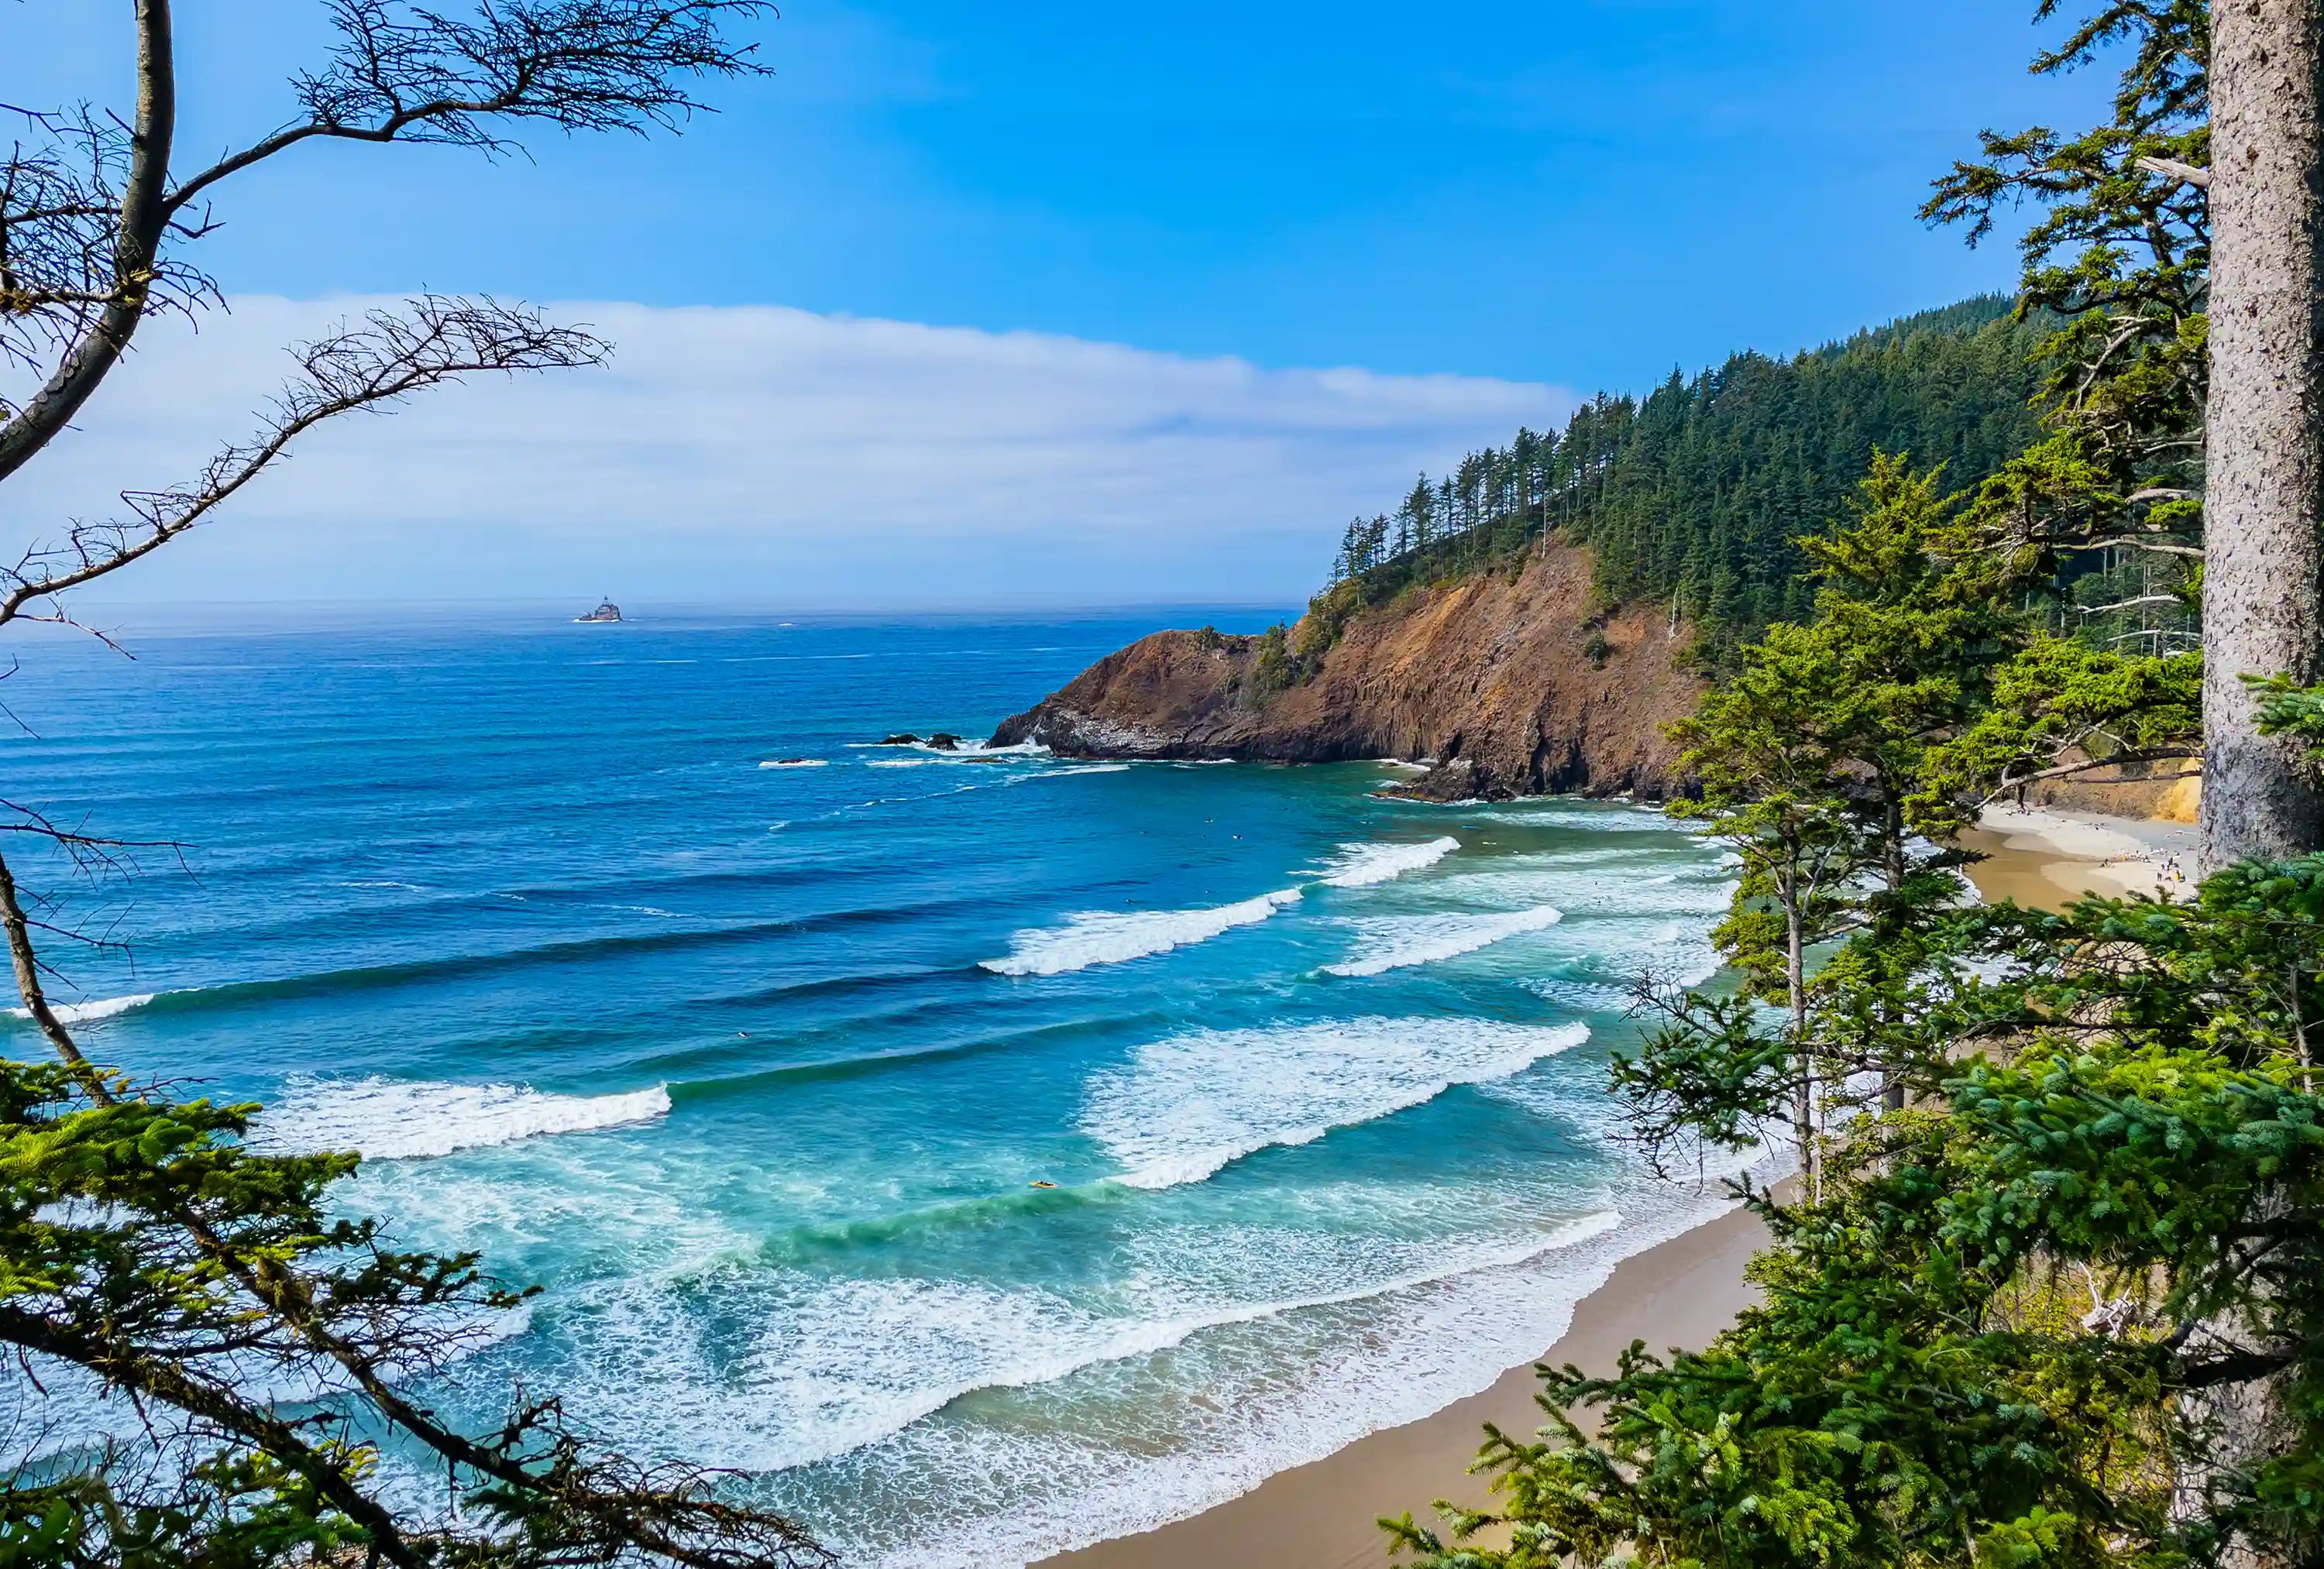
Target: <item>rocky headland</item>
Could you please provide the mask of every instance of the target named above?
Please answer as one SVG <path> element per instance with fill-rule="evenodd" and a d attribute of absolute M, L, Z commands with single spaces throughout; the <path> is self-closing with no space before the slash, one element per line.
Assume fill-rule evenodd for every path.
<path fill-rule="evenodd" d="M 1426 765 L 1427 771 L 1405 788 L 1431 799 L 1499 798 L 1551 792 L 1661 800 L 1683 787 L 1665 725 L 1692 711 L 1705 686 L 1680 658 L 1691 634 L 1659 608 L 1637 605 L 1598 614 L 1586 553 L 1554 541 L 1503 570 L 1418 589 L 1351 618 L 1330 648 L 1288 680 L 1264 638 L 1187 630 L 1159 631 L 1107 656 L 1033 709 L 1004 722 L 991 739 L 998 746 L 1036 741 L 1064 756 L 1092 758 L 1322 762 L 1391 757 Z"/>

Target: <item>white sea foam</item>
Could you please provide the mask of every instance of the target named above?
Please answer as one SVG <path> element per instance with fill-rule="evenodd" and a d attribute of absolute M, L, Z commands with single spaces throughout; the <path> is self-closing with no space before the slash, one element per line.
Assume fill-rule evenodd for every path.
<path fill-rule="evenodd" d="M 1070 914 L 1062 927 L 1021 930 L 1013 936 L 1010 955 L 982 961 L 982 968 L 1008 977 L 1054 976 L 1097 966 L 1122 962 L 1204 941 L 1233 929 L 1260 922 L 1302 897 L 1300 888 L 1276 891 L 1225 906 L 1130 913 L 1087 912 Z"/>
<path fill-rule="evenodd" d="M 1225 1303 L 1162 1319 L 1110 1322 L 1083 1314 L 1051 1298 L 1031 1309 L 1020 1298 L 1005 1306 L 1020 1328 L 1029 1318 L 1047 1333 L 1041 1349 L 1027 1348 L 1020 1338 L 1006 1349 L 1016 1353 L 1002 1363 L 910 1391 L 851 1414 L 855 1419 L 807 1437 L 815 1447 L 797 1452 L 783 1463 L 792 1466 L 852 1450 L 891 1435 L 980 1390 L 1024 1389 L 1055 1382 L 1103 1363 L 1148 1356 L 1180 1346 L 1199 1333 L 1388 1297 L 1487 1270 L 1509 1268 L 1604 1235 L 1621 1225 L 1619 1214 L 1603 1210 L 1514 1244 L 1466 1250 L 1433 1267 L 1329 1292 L 1252 1303 Z M 922 1323 L 951 1315 L 928 1315 L 929 1298 L 940 1294 L 989 1298 L 999 1293 L 953 1287 L 909 1294 L 912 1317 Z M 990 1323 L 996 1317 L 989 1302 L 977 1299 L 963 1317 Z M 894 1357 L 893 1331 L 867 1344 L 867 1353 Z M 891 1305 L 896 1292 L 881 1291 Z"/>
<path fill-rule="evenodd" d="M 597 1096 L 560 1096 L 515 1085 L 391 1081 L 378 1078 L 328 1078 L 297 1074 L 286 1080 L 282 1096 L 263 1113 L 252 1134 L 253 1146 L 270 1152 L 355 1150 L 374 1160 L 401 1160 L 445 1155 L 461 1150 L 504 1144 L 535 1136 L 595 1131 L 650 1121 L 669 1114 L 671 1103 L 666 1087 Z"/>
<path fill-rule="evenodd" d="M 1342 846 L 1341 854 L 1326 868 L 1320 881 L 1327 885 L 1347 888 L 1370 886 L 1391 881 L 1407 873 L 1425 868 L 1460 849 L 1460 840 L 1448 836 L 1424 842 Z"/>
<path fill-rule="evenodd" d="M 1600 851 L 1582 856 L 1525 854 L 1484 861 L 1483 867 L 1445 878 L 1432 890 L 1444 902 L 1471 908 L 1508 910 L 1552 904 L 1572 917 L 1698 917 L 1705 929 L 1729 909 L 1736 884 L 1729 876 L 1703 861 L 1677 867 Z M 1588 930 L 1587 940 L 1594 946 L 1600 934 L 1598 922 Z"/>
<path fill-rule="evenodd" d="M 1633 984 L 1644 977 L 1661 986 L 1693 987 L 1718 974 L 1723 962 L 1708 938 L 1706 921 L 1682 917 L 1665 921 L 1626 917 L 1595 921 L 1561 934 L 1561 947 L 1572 950 L 1560 956 L 1552 973 L 1526 977 L 1520 984 L 1546 999 L 1586 1012 L 1627 1012 L 1633 1004 Z"/>
<path fill-rule="evenodd" d="M 1028 778 L 1060 778 L 1078 775 L 1121 773 L 1130 771 L 1131 764 L 1119 762 L 1075 766 L 1025 775 Z"/>
<path fill-rule="evenodd" d="M 1376 1430 L 1425 1416 L 1538 1354 L 1618 1261 L 1727 1207 L 1715 1188 L 1622 1183 L 1602 1197 L 1559 1191 L 1561 1226 L 1532 1234 L 1502 1226 L 1434 1243 L 1423 1235 L 1311 1237 L 1258 1215 L 1182 1225 L 1136 1224 L 1118 1238 L 1127 1255 L 1102 1291 L 981 1278 L 770 1270 L 755 1251 L 719 1235 L 675 1250 L 662 1229 L 708 1225 L 691 1202 L 699 1179 L 608 1183 L 603 1149 L 572 1140 L 536 1145 L 525 1159 L 575 1171 L 535 1194 L 453 1167 L 413 1163 L 385 1169 L 417 1200 L 447 1179 L 484 1188 L 523 1234 L 539 1233 L 536 1198 L 571 1207 L 564 1224 L 595 1238 L 602 1222 L 641 1243 L 618 1271 L 554 1289 L 515 1367 L 565 1393 L 577 1420 L 622 1430 L 634 1452 L 753 1472 L 775 1505 L 817 1521 L 818 1536 L 866 1569 L 997 1569 L 1191 1514 Z M 1484 1087 L 1487 1094 L 1548 1087 L 1528 1073 Z M 488 1399 L 504 1372 L 487 1363 L 477 1386 Z M 1348 1197 L 1395 1194 L 1357 1179 Z M 1306 1189 L 1314 1204 L 1342 1202 L 1332 1189 Z M 899 1487 L 926 1507 L 894 1509 Z"/>
<path fill-rule="evenodd" d="M 1420 1418 L 1485 1387 L 1566 1331 L 1575 1303 L 1604 1282 L 1620 1260 L 1724 1212 L 1724 1196 L 1698 1189 L 1626 1197 L 1621 1212 L 1588 1215 L 1534 1245 L 1477 1250 L 1434 1270 L 1384 1282 L 1352 1300 L 1337 1295 L 1222 1334 L 1250 1343 L 1239 1346 L 1209 1335 L 1168 1356 L 1197 1358 L 1218 1377 L 1199 1401 L 1167 1400 L 1135 1359 L 1107 1387 L 1130 1396 L 1132 1411 L 1167 1410 L 1167 1428 L 1038 1423 L 990 1431 L 944 1416 L 914 1424 L 879 1444 L 840 1458 L 811 1498 L 832 1507 L 816 1516 L 824 1537 L 864 1569 L 1001 1569 L 1182 1519 L 1247 1491 L 1273 1473 L 1322 1458 L 1369 1433 Z M 881 1480 L 909 1476 L 940 1491 L 939 1518 L 899 1519 Z M 1302 1356 L 1297 1378 L 1283 1380 L 1276 1359 Z"/>
<path fill-rule="evenodd" d="M 1357 953 L 1342 962 L 1323 967 L 1326 974 L 1351 977 L 1372 976 L 1394 969 L 1441 961 L 1462 955 L 1519 935 L 1544 931 L 1563 919 L 1562 911 L 1545 904 L 1526 910 L 1480 915 L 1437 914 L 1416 916 L 1360 918 L 1352 922 L 1364 939 Z"/>
<path fill-rule="evenodd" d="M 851 749 L 885 749 L 922 754 L 912 757 L 889 760 L 890 765 L 917 763 L 937 764 L 981 758 L 987 760 L 1004 757 L 1039 758 L 1051 755 L 1047 747 L 1030 741 L 996 748 L 974 739 L 964 739 L 952 748 L 937 748 L 924 742 L 893 744 L 860 742 L 848 744 Z"/>
<path fill-rule="evenodd" d="M 1583 829 L 1603 832 L 1655 832 L 1696 836 L 1701 830 L 1687 821 L 1671 818 L 1659 809 L 1628 804 L 1584 805 L 1570 800 L 1551 798 L 1529 801 L 1449 803 L 1480 809 L 1478 814 L 1493 821 L 1539 826 Z"/>
<path fill-rule="evenodd" d="M 779 769 L 821 767 L 828 765 L 828 759 L 813 758 L 783 759 L 763 760 L 757 766 L 762 769 Z"/>
<path fill-rule="evenodd" d="M 1468 1019 L 1374 1017 L 1323 1023 L 1192 1033 L 1139 1046 L 1124 1066 L 1097 1074 L 1089 1087 L 1080 1126 L 1126 1170 L 1116 1180 L 1135 1188 L 1161 1188 L 1203 1180 L 1235 1160 L 1268 1147 L 1310 1143 L 1334 1128 L 1361 1124 L 1430 1101 L 1455 1085 L 1502 1078 L 1589 1039 L 1582 1023 L 1536 1028 Z"/>
<path fill-rule="evenodd" d="M 60 1023 L 70 1024 L 89 1023 L 112 1017 L 152 1002 L 158 994 L 136 994 L 71 1004 L 51 1004 L 51 1010 Z M 30 1011 L 21 1006 L 9 1009 L 12 1015 L 21 1020 L 30 1020 Z"/>
<path fill-rule="evenodd" d="M 1035 1390 L 1098 1368 L 1176 1351 L 1201 1334 L 1394 1298 L 1480 1271 L 1516 1269 L 1598 1240 L 1620 1225 L 1620 1216 L 1602 1210 L 1528 1235 L 1489 1239 L 1277 1297 L 1166 1298 L 1101 1311 L 1041 1288 L 912 1276 L 835 1279 L 725 1262 L 684 1276 L 621 1277 L 584 1286 L 571 1300 L 572 1361 L 556 1370 L 558 1386 L 577 1416 L 639 1435 L 647 1452 L 761 1473 L 816 1464 L 892 1439 L 978 1390 Z M 741 1349 L 706 1335 L 703 1308 L 709 1301 L 751 1329 Z"/>

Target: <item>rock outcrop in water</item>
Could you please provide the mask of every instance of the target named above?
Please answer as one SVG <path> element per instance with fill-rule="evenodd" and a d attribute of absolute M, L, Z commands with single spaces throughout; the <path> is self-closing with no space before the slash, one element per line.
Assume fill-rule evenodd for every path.
<path fill-rule="evenodd" d="M 1522 568 L 1414 592 L 1351 619 L 1316 670 L 1286 688 L 1268 681 L 1263 638 L 1180 630 L 1156 633 L 1108 656 L 1032 710 L 1001 724 L 994 745 L 1037 741 L 1065 756 L 1093 758 L 1323 761 L 1395 757 L 1430 765 L 1410 791 L 1437 800 L 1562 792 L 1661 799 L 1678 788 L 1674 748 L 1662 727 L 1692 711 L 1704 685 L 1677 658 L 1689 635 L 1657 609 L 1639 606 L 1593 618 L 1589 559 L 1579 549 L 1554 543 L 1526 556 Z"/>

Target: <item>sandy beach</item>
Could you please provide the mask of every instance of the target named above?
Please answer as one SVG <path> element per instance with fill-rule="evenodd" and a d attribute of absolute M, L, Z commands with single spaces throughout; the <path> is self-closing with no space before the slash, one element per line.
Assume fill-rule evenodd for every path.
<path fill-rule="evenodd" d="M 1490 1389 L 1415 1423 L 1375 1433 L 1318 1462 L 1279 1473 L 1248 1493 L 1186 1520 L 1043 1561 L 1050 1569 L 1350 1569 L 1387 1564 L 1387 1539 L 1374 1522 L 1408 1510 L 1426 1520 L 1436 1497 L 1479 1503 L 1487 1497 L 1486 1479 L 1468 1475 L 1488 1421 L 1521 1434 L 1541 1426 L 1531 1364 L 1507 1372 Z M 1605 1285 L 1577 1306 L 1571 1326 L 1540 1360 L 1610 1372 L 1619 1352 L 1637 1337 L 1654 1346 L 1702 1346 L 1752 1298 L 1741 1271 L 1766 1235 L 1756 1216 L 1738 1210 L 1623 1262 Z"/>
<path fill-rule="evenodd" d="M 2013 899 L 2028 906 L 2051 907 L 2088 894 L 2117 897 L 2129 894 L 2182 898 L 2191 895 L 2198 834 L 2193 823 L 2016 807 L 1992 807 L 1984 812 L 1978 829 L 1961 836 L 1966 848 L 1985 852 L 1989 858 L 1968 868 L 1969 878 L 1987 903 Z"/>
<path fill-rule="evenodd" d="M 1487 1422 L 1528 1434 L 1538 1427 L 1537 1381 L 1530 1364 L 1508 1371 L 1490 1389 L 1416 1422 L 1375 1433 L 1318 1462 L 1279 1473 L 1239 1498 L 1185 1520 L 1043 1561 L 1043 1569 L 1366 1569 L 1388 1564 L 1386 1539 L 1374 1521 L 1408 1510 L 1426 1520 L 1435 1498 L 1480 1503 L 1488 1497 L 1486 1479 L 1469 1474 Z M 1742 1271 L 1766 1234 L 1756 1216 L 1738 1210 L 1623 1262 L 1605 1285 L 1578 1304 L 1570 1326 L 1537 1360 L 1610 1372 L 1619 1351 L 1636 1337 L 1655 1347 L 1701 1347 L 1754 1298 Z M 2196 830 L 2190 824 L 2049 810 L 1995 808 L 1963 841 L 1988 857 L 1969 872 L 1982 898 L 2053 908 L 2081 894 L 2184 895 L 2190 890 Z"/>

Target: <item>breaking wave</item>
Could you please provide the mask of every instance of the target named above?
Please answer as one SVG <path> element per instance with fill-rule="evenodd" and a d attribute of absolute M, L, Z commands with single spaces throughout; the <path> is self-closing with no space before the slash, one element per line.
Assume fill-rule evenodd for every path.
<path fill-rule="evenodd" d="M 1426 868 L 1461 848 L 1459 840 L 1447 836 L 1424 842 L 1342 846 L 1341 854 L 1326 868 L 1320 880 L 1325 885 L 1346 888 L 1370 886 L 1391 881 L 1409 872 Z"/>
<path fill-rule="evenodd" d="M 1142 1045 L 1124 1065 L 1095 1076 L 1088 1090 L 1080 1126 L 1127 1170 L 1114 1180 L 1135 1188 L 1161 1188 L 1204 1180 L 1234 1161 L 1266 1148 L 1311 1143 L 1336 1127 L 1354 1126 L 1431 1101 L 1455 1085 L 1500 1079 L 1589 1040 L 1587 1025 L 1524 1026 L 1471 1019 L 1375 1017 L 1295 1026 L 1194 1032 Z"/>
<path fill-rule="evenodd" d="M 653 1430 L 659 1447 L 749 1471 L 775 1472 L 824 1462 L 891 1438 L 974 1392 L 1054 1385 L 1088 1369 L 1173 1351 L 1199 1335 L 1338 1307 L 1395 1298 L 1454 1280 L 1526 1266 L 1616 1232 L 1621 1215 L 1600 1209 L 1532 1234 L 1457 1247 L 1430 1263 L 1276 1297 L 1142 1305 L 1147 1311 L 1099 1313 L 1050 1290 L 918 1277 L 825 1280 L 787 1269 L 760 1275 L 724 1262 L 688 1280 L 613 1280 L 585 1290 L 591 1342 L 564 1380 L 568 1398 L 591 1418 Z M 756 1328 L 743 1381 L 717 1377 L 687 1298 L 714 1298 Z M 669 1381 L 673 1371 L 687 1377 L 678 1390 Z"/>
<path fill-rule="evenodd" d="M 1457 957 L 1518 935 L 1545 930 L 1563 919 L 1562 911 L 1545 904 L 1519 912 L 1479 915 L 1438 915 L 1365 919 L 1355 922 L 1370 941 L 1351 959 L 1323 967 L 1324 973 L 1342 977 L 1364 977 Z"/>
<path fill-rule="evenodd" d="M 1025 930 L 1015 933 L 1009 955 L 980 961 L 982 968 L 1010 977 L 1053 976 L 1157 954 L 1207 940 L 1235 928 L 1256 924 L 1302 898 L 1302 890 L 1290 887 L 1224 906 L 1135 913 L 1088 912 L 1069 914 L 1064 926 Z"/>
<path fill-rule="evenodd" d="M 136 994 L 71 1004 L 51 1004 L 51 1009 L 60 1022 L 68 1024 L 88 1023 L 112 1017 L 152 1002 L 158 994 Z M 30 1020 L 31 1014 L 27 1008 L 14 1007 L 8 1012 L 19 1020 Z"/>
<path fill-rule="evenodd" d="M 669 1114 L 671 1103 L 666 1086 L 595 1097 L 552 1094 L 521 1085 L 392 1081 L 375 1077 L 327 1078 L 296 1074 L 285 1081 L 283 1096 L 262 1113 L 251 1134 L 251 1145 L 266 1152 L 285 1153 L 352 1149 L 373 1160 L 406 1160 L 446 1155 L 457 1151 L 505 1144 L 537 1136 L 602 1130 L 652 1121 Z"/>

